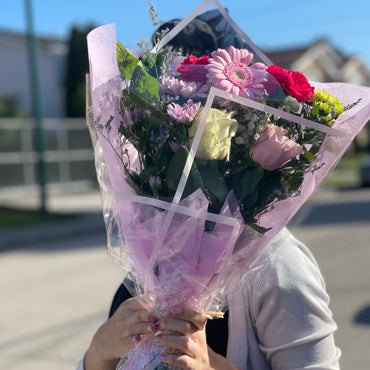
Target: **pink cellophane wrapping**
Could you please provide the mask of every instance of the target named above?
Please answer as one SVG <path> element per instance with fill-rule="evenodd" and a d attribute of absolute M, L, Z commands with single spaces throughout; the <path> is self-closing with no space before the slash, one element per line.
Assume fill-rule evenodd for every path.
<path fill-rule="evenodd" d="M 227 290 L 233 287 L 241 275 L 251 268 L 262 250 L 288 222 L 332 168 L 370 117 L 370 89 L 341 83 L 330 84 L 312 83 L 317 87 L 339 98 L 346 105 L 362 99 L 354 108 L 342 114 L 333 128 L 342 132 L 340 136 L 328 134 L 320 149 L 317 161 L 323 165 L 316 171 L 305 175 L 300 196 L 292 197 L 277 203 L 274 208 L 263 214 L 259 219 L 260 225 L 272 229 L 263 235 L 244 225 L 234 196 L 231 191 L 218 218 L 211 219 L 207 211 L 208 201 L 200 189 L 176 204 L 141 197 L 126 183 L 123 164 L 112 148 L 120 145 L 118 136 L 114 137 L 120 123 L 120 97 L 125 84 L 120 78 L 116 58 L 116 43 L 115 24 L 97 28 L 89 34 L 88 41 L 90 64 L 90 75 L 89 84 L 91 95 L 88 116 L 95 151 L 97 174 L 102 193 L 104 215 L 107 229 L 109 251 L 122 268 L 127 278 L 133 285 L 132 293 L 144 293 L 160 315 L 166 314 L 170 307 L 184 305 L 197 311 L 220 310 L 224 307 Z M 110 143 L 94 130 L 91 122 L 99 122 L 103 125 L 112 117 Z M 137 157 L 134 147 L 127 146 L 131 168 L 138 168 Z M 204 220 L 216 222 L 213 232 L 204 232 Z M 125 363 L 124 368 L 136 368 L 138 359 Z M 152 346 L 144 341 L 144 346 Z"/>

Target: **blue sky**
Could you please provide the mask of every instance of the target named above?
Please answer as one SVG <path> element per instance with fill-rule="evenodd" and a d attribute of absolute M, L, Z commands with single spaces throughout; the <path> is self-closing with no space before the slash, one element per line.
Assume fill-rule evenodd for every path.
<path fill-rule="evenodd" d="M 364 0 L 287 0 L 283 2 L 276 0 L 220 0 L 221 4 L 228 9 L 231 16 L 254 42 L 263 49 L 275 49 L 308 44 L 320 38 L 325 37 L 338 49 L 346 55 L 359 54 L 370 66 L 370 0 Z M 66 38 L 73 24 L 83 26 L 89 23 L 100 25 L 111 23 L 117 23 L 117 36 L 127 47 L 136 48 L 136 42 L 143 37 L 149 39 L 154 28 L 148 15 L 149 6 L 147 0 L 88 0 L 66 0 L 60 1 L 32 0 L 35 29 L 38 35 Z M 24 0 L 3 1 L 0 14 L 0 30 L 25 31 Z M 165 21 L 174 18 L 182 18 L 189 14 L 196 6 L 200 4 L 202 0 L 152 0 L 154 6 L 159 15 L 157 19 Z"/>

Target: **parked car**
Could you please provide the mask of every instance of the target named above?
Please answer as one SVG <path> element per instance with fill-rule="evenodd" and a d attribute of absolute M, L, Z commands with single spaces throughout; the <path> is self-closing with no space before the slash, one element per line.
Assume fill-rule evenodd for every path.
<path fill-rule="evenodd" d="M 365 187 L 366 186 L 370 186 L 370 154 L 367 154 L 362 160 L 360 168 L 360 173 L 361 185 Z"/>

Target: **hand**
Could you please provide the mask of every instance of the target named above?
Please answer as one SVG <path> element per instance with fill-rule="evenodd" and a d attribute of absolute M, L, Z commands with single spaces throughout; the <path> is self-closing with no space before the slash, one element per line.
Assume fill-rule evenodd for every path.
<path fill-rule="evenodd" d="M 205 370 L 211 369 L 206 338 L 205 327 L 207 320 L 204 315 L 190 310 L 174 308 L 169 316 L 162 318 L 158 325 L 159 329 L 162 333 L 155 336 L 154 343 L 159 346 L 165 347 L 160 357 L 161 361 L 184 369 Z"/>
<path fill-rule="evenodd" d="M 136 343 L 141 340 L 141 335 L 143 335 L 155 332 L 156 328 L 153 324 L 158 321 L 157 317 L 148 311 L 136 300 L 136 299 L 132 298 L 123 302 L 111 318 L 99 328 L 93 339 L 89 349 L 85 357 L 85 370 L 104 369 L 114 369 L 120 358 Z"/>
<path fill-rule="evenodd" d="M 154 337 L 154 344 L 165 348 L 160 356 L 161 361 L 187 370 L 209 370 L 213 369 L 228 370 L 239 370 L 236 366 L 224 357 L 216 353 L 207 346 L 205 328 L 207 320 L 205 315 L 190 310 L 174 308 L 169 316 L 161 319 L 158 326 L 162 333 Z"/>

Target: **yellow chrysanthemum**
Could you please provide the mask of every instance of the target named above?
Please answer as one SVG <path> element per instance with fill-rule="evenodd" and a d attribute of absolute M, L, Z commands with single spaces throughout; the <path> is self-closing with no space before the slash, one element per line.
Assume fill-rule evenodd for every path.
<path fill-rule="evenodd" d="M 343 104 L 339 99 L 322 90 L 314 90 L 314 96 L 311 101 L 312 101 L 313 105 L 312 115 L 314 118 L 318 118 L 324 122 L 328 125 L 332 125 L 337 117 L 344 111 Z"/>

